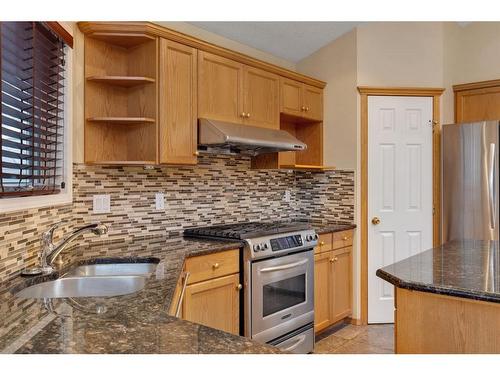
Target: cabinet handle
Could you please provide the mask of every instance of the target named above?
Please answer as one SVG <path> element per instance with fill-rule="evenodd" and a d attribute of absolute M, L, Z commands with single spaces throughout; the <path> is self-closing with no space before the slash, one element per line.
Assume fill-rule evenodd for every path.
<path fill-rule="evenodd" d="M 333 263 L 337 261 L 338 259 L 338 257 L 335 257 L 330 259 L 330 263 Z"/>
<path fill-rule="evenodd" d="M 342 240 L 346 241 L 350 240 L 350 238 L 346 236 L 342 238 L 344 239 Z"/>
<path fill-rule="evenodd" d="M 236 288 L 236 290 L 240 291 L 240 289 L 241 291 L 243 287 L 242 284 L 238 284 Z"/>
<path fill-rule="evenodd" d="M 306 109 L 305 105 L 304 107 L 303 105 L 301 108 L 301 111 L 305 111 Z"/>
<path fill-rule="evenodd" d="M 192 154 L 195 156 L 199 156 L 200 152 L 199 154 L 199 151 L 196 151 Z"/>
<path fill-rule="evenodd" d="M 220 267 L 219 263 L 214 263 L 212 266 L 213 269 L 215 270 L 219 268 Z"/>
<path fill-rule="evenodd" d="M 305 111 L 309 111 L 310 109 L 310 107 L 305 107 Z"/>
<path fill-rule="evenodd" d="M 320 246 L 326 245 L 325 244 L 325 242 L 323 241 L 321 241 L 319 242 Z"/>
<path fill-rule="evenodd" d="M 179 317 L 180 315 L 180 314 L 185 293 L 185 292 L 190 274 L 189 272 L 185 272 L 183 285 L 176 310 L 175 317 Z"/>
<path fill-rule="evenodd" d="M 250 118 L 250 113 L 247 113 L 246 116 L 246 118 Z"/>
<path fill-rule="evenodd" d="M 242 112 L 240 116 L 243 118 L 247 117 L 246 116 L 246 113 L 244 112 Z"/>

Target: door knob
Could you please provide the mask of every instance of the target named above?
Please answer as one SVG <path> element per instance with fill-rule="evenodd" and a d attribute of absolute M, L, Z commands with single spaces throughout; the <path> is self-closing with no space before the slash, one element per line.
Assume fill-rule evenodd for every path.
<path fill-rule="evenodd" d="M 380 220 L 378 217 L 373 217 L 371 222 L 372 222 L 373 225 L 377 225 L 380 224 L 381 221 Z"/>

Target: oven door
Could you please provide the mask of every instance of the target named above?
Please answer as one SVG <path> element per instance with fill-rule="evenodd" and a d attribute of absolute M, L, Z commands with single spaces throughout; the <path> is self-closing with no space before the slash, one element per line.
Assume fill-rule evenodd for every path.
<path fill-rule="evenodd" d="M 252 263 L 252 313 L 251 338 L 261 342 L 268 342 L 314 321 L 314 262 L 313 249 L 302 252 Z"/>

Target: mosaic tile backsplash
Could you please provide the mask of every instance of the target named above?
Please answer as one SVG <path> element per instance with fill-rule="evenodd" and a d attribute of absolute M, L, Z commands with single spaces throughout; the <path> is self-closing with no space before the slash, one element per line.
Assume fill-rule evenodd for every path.
<path fill-rule="evenodd" d="M 172 167 L 157 167 L 148 171 L 141 167 L 95 166 L 75 164 L 73 169 L 73 204 L 55 207 L 25 210 L 7 214 L 0 214 L 0 282 L 4 281 L 22 269 L 36 263 L 41 233 L 57 222 L 65 222 L 57 232 L 56 239 L 76 226 L 99 220 L 109 225 L 108 238 L 113 239 L 146 236 L 178 231 L 186 227 L 245 221 L 305 219 L 316 221 L 336 221 L 351 224 L 354 220 L 354 173 L 350 171 L 308 172 L 293 172 L 282 170 L 250 170 L 250 158 L 244 157 L 203 155 L 199 157 L 198 166 Z M 93 194 L 111 194 L 111 214 L 92 214 Z M 155 210 L 155 195 L 158 191 L 165 193 L 165 210 Z M 79 241 L 101 241 L 104 239 L 87 235 Z M 283 198 L 285 190 L 290 190 L 290 201 L 286 202 Z"/>

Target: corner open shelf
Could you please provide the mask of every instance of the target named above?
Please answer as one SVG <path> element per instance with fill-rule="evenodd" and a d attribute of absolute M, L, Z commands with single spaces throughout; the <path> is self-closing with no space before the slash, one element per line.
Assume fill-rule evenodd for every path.
<path fill-rule="evenodd" d="M 319 172 L 324 171 L 331 171 L 336 169 L 336 168 L 332 166 L 314 165 L 308 165 L 294 164 L 292 165 L 280 165 L 280 168 L 283 169 L 299 170 L 306 171 L 315 171 Z"/>
<path fill-rule="evenodd" d="M 98 32 L 90 35 L 94 39 L 123 48 L 129 49 L 148 42 L 156 40 L 151 36 L 145 34 L 135 33 L 103 33 Z"/>
<path fill-rule="evenodd" d="M 91 117 L 86 119 L 88 120 L 86 121 L 95 122 L 107 123 L 122 124 L 132 124 L 151 123 L 155 123 L 155 119 L 153 118 L 141 117 Z"/>
<path fill-rule="evenodd" d="M 149 84 L 155 83 L 155 79 L 153 78 L 141 76 L 92 76 L 86 78 L 87 81 L 100 83 L 129 88 L 130 87 L 134 87 Z"/>
<path fill-rule="evenodd" d="M 158 160 L 158 98 L 157 94 L 158 84 L 158 41 L 156 37 L 135 33 L 100 32 L 85 35 L 85 162 L 89 164 L 130 165 L 139 165 L 156 164 Z"/>

